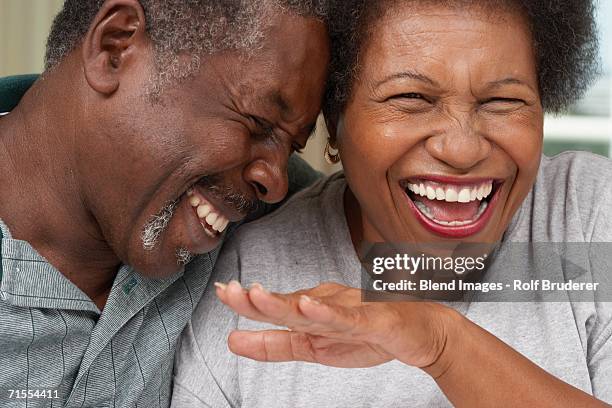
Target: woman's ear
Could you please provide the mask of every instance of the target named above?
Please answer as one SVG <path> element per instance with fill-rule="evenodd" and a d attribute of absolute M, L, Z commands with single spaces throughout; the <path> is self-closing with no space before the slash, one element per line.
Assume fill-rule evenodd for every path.
<path fill-rule="evenodd" d="M 329 136 L 329 142 L 331 147 L 335 149 L 337 148 L 337 128 L 339 119 L 337 114 L 333 114 L 325 113 L 324 115 L 325 121 Z"/>
<path fill-rule="evenodd" d="M 83 66 L 86 79 L 91 88 L 105 95 L 109 95 L 115 92 L 119 87 L 121 76 L 139 54 L 148 44 L 145 29 L 145 20 L 144 11 L 138 0 L 107 0 L 97 14 L 83 40 L 82 49 Z"/>

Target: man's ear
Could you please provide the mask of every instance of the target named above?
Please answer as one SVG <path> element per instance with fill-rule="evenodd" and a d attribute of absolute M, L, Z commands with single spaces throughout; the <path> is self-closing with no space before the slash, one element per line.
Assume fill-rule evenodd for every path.
<path fill-rule="evenodd" d="M 98 92 L 109 95 L 118 90 L 121 75 L 134 60 L 137 53 L 147 45 L 146 39 L 144 10 L 137 0 L 107 0 L 97 14 L 83 40 L 82 49 L 82 56 L 85 76 L 89 86 Z"/>

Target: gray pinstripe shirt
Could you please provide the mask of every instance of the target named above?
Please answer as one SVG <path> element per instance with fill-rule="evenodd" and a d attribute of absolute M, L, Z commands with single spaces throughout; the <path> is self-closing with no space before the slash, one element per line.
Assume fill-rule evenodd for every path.
<path fill-rule="evenodd" d="M 26 242 L 12 239 L 7 227 L 0 221 L 1 239 L 0 303 L 0 408 L 23 407 L 168 407 L 171 394 L 172 361 L 177 339 L 187 322 L 208 281 L 218 251 L 199 257 L 186 268 L 185 272 L 171 278 L 155 280 L 142 277 L 126 265 L 119 270 L 106 305 L 102 313 L 88 297 L 43 258 Z M 38 398 L 20 398 L 24 390 L 38 393 Z M 40 397 L 42 390 L 46 390 L 45 398 Z"/>

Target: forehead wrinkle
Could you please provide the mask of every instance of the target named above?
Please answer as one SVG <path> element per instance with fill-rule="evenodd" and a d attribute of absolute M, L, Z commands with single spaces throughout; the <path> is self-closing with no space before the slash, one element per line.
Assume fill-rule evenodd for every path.
<path fill-rule="evenodd" d="M 459 31 L 473 33 L 479 33 L 484 34 L 483 30 L 468 26 L 461 20 L 458 24 L 456 21 L 451 26 L 435 29 L 429 25 L 432 19 L 447 18 L 453 19 L 459 17 L 459 13 L 450 13 L 446 14 L 440 13 L 425 14 L 421 13 L 413 13 L 409 18 L 403 18 L 402 14 L 387 16 L 389 20 L 381 19 L 373 30 L 384 30 L 384 27 L 396 26 L 401 27 L 402 34 L 408 36 L 417 36 L 435 34 L 453 34 Z M 491 20 L 470 14 L 471 17 L 486 23 L 490 22 Z"/>
<path fill-rule="evenodd" d="M 422 36 L 441 35 L 443 36 L 450 35 L 456 36 L 459 31 L 465 35 L 486 35 L 486 30 L 483 28 L 474 27 L 467 25 L 461 20 L 457 22 L 457 17 L 467 14 L 473 19 L 479 20 L 486 24 L 491 23 L 493 18 L 497 19 L 501 22 L 505 20 L 503 13 L 499 13 L 495 17 L 489 13 L 473 12 L 476 10 L 467 10 L 451 8 L 447 5 L 441 7 L 448 10 L 448 13 L 441 12 L 432 5 L 421 5 L 413 4 L 417 10 L 411 14 L 407 19 L 403 13 L 391 14 L 391 8 L 385 13 L 387 14 L 374 25 L 372 34 L 377 31 L 383 33 L 383 41 L 396 44 L 399 46 L 410 46 L 411 42 L 417 41 L 428 42 L 431 40 L 421 39 L 417 38 Z M 453 22 L 450 26 L 437 29 L 429 25 L 431 19 L 447 18 L 448 16 Z M 399 27 L 400 35 L 389 32 L 386 28 L 393 26 Z M 426 12 L 427 9 L 432 10 L 436 12 Z"/>
<path fill-rule="evenodd" d="M 408 66 L 420 65 L 419 61 L 414 60 L 415 57 L 422 62 L 429 60 L 436 66 L 440 63 L 443 67 L 447 61 L 441 61 L 439 55 L 433 55 L 429 51 L 434 52 L 435 48 L 428 47 L 428 44 L 432 43 L 431 37 L 454 35 L 456 36 L 458 32 L 465 33 L 466 37 L 476 35 L 480 37 L 485 36 L 486 32 L 483 28 L 457 27 L 453 29 L 443 30 L 424 30 L 415 32 L 411 31 L 414 26 L 410 24 L 402 24 L 400 19 L 401 35 L 396 35 L 382 27 L 383 37 L 388 39 L 389 46 L 386 51 L 382 50 L 382 60 L 388 62 L 397 61 L 402 59 L 413 60 L 413 63 L 407 63 Z M 471 41 L 465 44 L 461 42 L 453 45 L 457 52 L 463 52 L 463 50 L 468 50 L 472 52 L 478 52 L 494 47 L 486 37 L 479 45 L 477 41 L 470 45 Z M 439 88 L 439 84 L 434 84 L 422 77 L 420 73 L 417 71 L 410 73 L 392 73 L 387 78 L 377 82 L 375 86 L 379 85 L 386 80 L 394 78 L 409 77 L 419 80 L 423 80 Z M 393 69 L 393 64 L 382 64 L 392 69 L 388 71 L 405 71 L 401 68 Z M 532 92 L 534 88 L 530 86 L 523 81 L 520 81 L 522 85 L 526 85 Z M 433 42 L 444 43 L 443 39 L 438 39 Z M 487 24 L 491 23 L 486 19 L 482 19 Z M 454 74 L 454 72 L 444 71 L 448 74 Z M 506 83 L 500 82 L 497 86 L 503 85 Z M 373 51 L 381 56 L 380 51 Z M 419 49 L 418 53 L 415 49 L 416 45 Z"/>
<path fill-rule="evenodd" d="M 383 29 L 381 42 L 389 45 L 386 47 L 368 47 L 366 50 L 366 55 L 372 51 L 382 57 L 383 61 L 403 57 L 411 59 L 417 57 L 421 59 L 428 58 L 436 59 L 431 53 L 435 50 L 439 51 L 439 47 L 434 46 L 433 44 L 444 44 L 448 42 L 443 39 L 449 35 L 457 36 L 457 30 L 439 31 L 424 31 L 416 33 L 409 30 L 411 29 L 404 26 L 400 28 L 400 35 L 395 32 Z M 475 50 L 482 48 L 486 48 L 486 45 L 475 47 L 462 43 L 457 48 Z M 483 36 L 484 34 L 483 30 L 470 30 Z M 423 75 L 423 73 L 417 72 L 416 75 Z"/>
<path fill-rule="evenodd" d="M 391 32 L 384 32 L 383 41 L 393 44 L 392 48 L 406 49 L 410 50 L 415 44 L 425 44 L 426 47 L 428 44 L 437 43 L 445 44 L 444 38 L 450 35 L 454 37 L 459 35 L 463 36 L 467 39 L 474 35 L 486 37 L 487 33 L 485 29 L 465 28 L 452 28 L 441 30 L 434 30 L 426 29 L 416 32 L 402 24 L 400 35 L 395 34 Z M 457 44 L 453 48 L 472 49 L 477 49 L 486 48 L 487 44 L 480 47 L 473 47 L 466 40 L 466 43 Z"/>

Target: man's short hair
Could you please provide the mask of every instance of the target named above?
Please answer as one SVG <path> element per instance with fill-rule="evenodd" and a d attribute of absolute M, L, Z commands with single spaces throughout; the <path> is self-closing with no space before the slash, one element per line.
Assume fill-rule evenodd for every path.
<path fill-rule="evenodd" d="M 307 17 L 314 17 L 325 21 L 328 13 L 328 0 L 139 0 L 145 14 L 147 32 L 153 42 L 160 82 L 165 82 L 188 76 L 196 70 L 202 56 L 225 50 L 248 50 L 257 48 L 264 36 L 263 32 L 269 22 L 270 14 L 285 11 Z M 54 20 L 46 45 L 45 68 L 48 72 L 55 67 L 73 50 L 79 45 L 105 0 L 66 0 L 61 10 Z M 188 63 L 179 63 L 179 56 L 192 56 Z"/>

